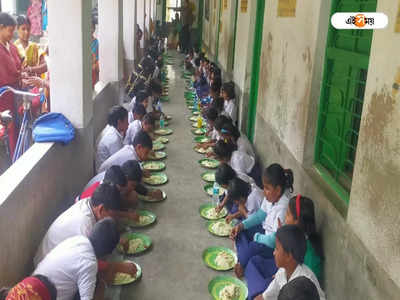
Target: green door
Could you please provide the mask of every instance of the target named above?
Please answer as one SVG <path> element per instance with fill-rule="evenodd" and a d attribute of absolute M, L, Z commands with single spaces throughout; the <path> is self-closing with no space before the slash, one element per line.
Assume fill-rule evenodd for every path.
<path fill-rule="evenodd" d="M 321 89 L 320 107 L 315 156 L 315 160 L 319 169 L 330 182 L 342 198 L 348 201 L 351 184 L 360 125 L 369 60 L 373 30 L 337 30 L 330 25 L 328 35 L 325 63 L 324 77 Z M 333 0 L 331 14 L 338 12 L 376 12 L 377 0 Z"/>
<path fill-rule="evenodd" d="M 257 10 L 255 27 L 254 40 L 253 52 L 252 65 L 252 73 L 250 89 L 250 94 L 248 116 L 247 131 L 247 135 L 252 142 L 254 139 L 255 124 L 257 104 L 259 81 L 260 63 L 261 51 L 262 47 L 263 29 L 264 18 L 265 4 L 265 0 L 257 0 Z"/>

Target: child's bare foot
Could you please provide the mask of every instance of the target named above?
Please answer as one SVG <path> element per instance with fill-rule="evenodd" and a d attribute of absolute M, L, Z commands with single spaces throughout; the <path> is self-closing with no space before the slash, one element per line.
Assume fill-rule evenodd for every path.
<path fill-rule="evenodd" d="M 234 268 L 235 275 L 240 279 L 241 278 L 244 276 L 244 271 L 242 267 L 239 263 L 237 263 Z"/>

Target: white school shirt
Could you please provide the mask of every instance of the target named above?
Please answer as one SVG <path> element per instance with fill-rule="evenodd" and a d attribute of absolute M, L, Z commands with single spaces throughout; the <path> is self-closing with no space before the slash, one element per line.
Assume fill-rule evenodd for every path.
<path fill-rule="evenodd" d="M 234 99 L 231 99 L 227 101 L 224 101 L 224 109 L 222 113 L 222 115 L 224 115 L 231 118 L 234 125 L 237 119 L 237 110 Z"/>
<path fill-rule="evenodd" d="M 251 183 L 251 192 L 247 199 L 246 204 L 246 208 L 248 213 L 248 217 L 257 212 L 260 208 L 264 198 L 264 195 L 263 190 L 260 189 L 255 183 Z"/>
<path fill-rule="evenodd" d="M 125 136 L 124 141 L 124 145 L 128 145 L 132 144 L 136 134 L 142 130 L 142 123 L 140 120 L 136 120 L 131 123 L 130 123 Z"/>
<path fill-rule="evenodd" d="M 98 173 L 105 171 L 112 166 L 116 165 L 118 166 L 122 166 L 126 161 L 131 160 L 137 160 L 138 162 L 142 162 L 141 161 L 137 155 L 133 145 L 125 145 L 124 147 L 109 158 L 101 165 L 99 169 Z"/>
<path fill-rule="evenodd" d="M 238 139 L 236 143 L 239 151 L 244 152 L 251 156 L 255 158 L 255 153 L 252 145 L 246 136 L 242 135 L 238 138 Z"/>
<path fill-rule="evenodd" d="M 52 250 L 39 264 L 32 275 L 43 275 L 50 279 L 57 289 L 57 300 L 73 300 L 79 290 L 80 300 L 92 300 L 94 297 L 98 269 L 97 264 L 97 259 L 95 255 L 94 250 L 88 238 L 84 236 L 75 236 L 65 240 Z"/>
<path fill-rule="evenodd" d="M 313 282 L 317 289 L 321 300 L 325 300 L 326 298 L 324 293 L 321 288 L 317 279 L 312 270 L 308 268 L 305 264 L 299 264 L 296 268 L 289 280 L 287 280 L 287 276 L 285 268 L 280 268 L 276 274 L 274 280 L 270 284 L 263 294 L 263 300 L 277 300 L 280 291 L 284 285 L 296 278 L 303 276 L 309 279 Z"/>
<path fill-rule="evenodd" d="M 45 256 L 59 244 L 68 238 L 79 235 L 88 236 L 92 230 L 96 220 L 89 202 L 89 198 L 79 201 L 73 205 L 59 216 L 51 225 L 44 237 L 38 249 L 34 258 L 34 264 L 35 266 L 46 257 Z"/>
<path fill-rule="evenodd" d="M 289 192 L 284 192 L 279 201 L 273 204 L 264 197 L 264 199 L 261 205 L 261 208 L 267 215 L 262 225 L 266 235 L 274 233 L 278 230 L 278 217 L 283 225 L 284 222 L 289 201 Z"/>
<path fill-rule="evenodd" d="M 255 159 L 246 153 L 237 150 L 232 153 L 232 154 L 230 162 L 230 166 L 238 173 L 240 173 L 249 174 L 254 166 L 255 164 Z"/>
<path fill-rule="evenodd" d="M 118 151 L 123 147 L 123 137 L 118 131 L 115 127 L 107 125 L 106 129 L 102 137 L 97 146 L 96 161 L 96 168 L 98 169 L 104 161 L 105 161 L 111 156 Z"/>
<path fill-rule="evenodd" d="M 129 124 L 133 122 L 134 120 L 133 113 L 132 111 L 135 106 L 136 102 L 136 96 L 134 96 L 128 105 L 127 109 L 128 111 L 128 122 Z"/>
<path fill-rule="evenodd" d="M 220 136 L 217 130 L 214 128 L 211 133 L 211 140 L 216 140 L 216 141 L 220 140 Z"/>

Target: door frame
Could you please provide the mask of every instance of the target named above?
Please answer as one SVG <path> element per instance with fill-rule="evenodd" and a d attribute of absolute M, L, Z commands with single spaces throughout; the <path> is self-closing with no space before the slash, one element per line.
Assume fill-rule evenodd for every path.
<path fill-rule="evenodd" d="M 260 63 L 263 35 L 264 16 L 265 10 L 265 4 L 266 0 L 257 0 L 256 14 L 256 18 L 254 32 L 254 42 L 252 62 L 252 73 L 250 87 L 250 93 L 248 114 L 247 131 L 247 135 L 250 141 L 254 141 L 255 130 L 256 116 L 258 97 L 259 83 Z"/>

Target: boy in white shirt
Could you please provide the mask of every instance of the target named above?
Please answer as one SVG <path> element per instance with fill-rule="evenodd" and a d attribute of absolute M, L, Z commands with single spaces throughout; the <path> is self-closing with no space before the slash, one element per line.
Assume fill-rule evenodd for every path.
<path fill-rule="evenodd" d="M 92 231 L 88 237 L 80 235 L 69 238 L 65 240 L 52 250 L 39 264 L 32 275 L 40 274 L 50 278 L 57 290 L 57 300 L 72 300 L 79 291 L 80 300 L 86 300 L 101 299 L 105 288 L 104 281 L 100 280 L 96 287 L 98 268 L 97 260 L 111 253 L 118 243 L 120 238 L 115 221 L 110 218 L 106 218 L 95 224 Z"/>
<path fill-rule="evenodd" d="M 38 249 L 34 258 L 34 265 L 36 266 L 49 252 L 66 239 L 78 235 L 89 236 L 96 222 L 112 215 L 112 210 L 121 210 L 121 201 L 120 194 L 116 187 L 109 184 L 101 184 L 91 198 L 87 198 L 79 201 L 64 212 L 52 223 L 44 237 Z"/>
<path fill-rule="evenodd" d="M 147 113 L 141 120 L 136 120 L 131 123 L 128 128 L 124 141 L 124 145 L 128 145 L 133 144 L 134 139 L 137 133 L 141 131 L 142 130 L 148 133 L 148 134 L 152 134 L 153 131 L 155 126 L 155 121 L 151 114 Z"/>
<path fill-rule="evenodd" d="M 128 111 L 123 107 L 118 105 L 111 108 L 108 117 L 108 124 L 104 131 L 103 130 L 102 136 L 96 147 L 96 169 L 98 169 L 105 160 L 118 151 L 123 147 L 123 139 L 125 135 L 126 131 L 128 127 Z"/>
<path fill-rule="evenodd" d="M 303 264 L 307 246 L 304 232 L 296 225 L 286 225 L 280 228 L 279 228 L 276 234 L 276 247 L 274 251 L 274 256 L 276 265 L 279 269 L 275 276 L 274 280 L 270 284 L 263 294 L 255 297 L 255 300 L 277 300 L 281 289 L 289 282 L 297 277 L 304 276 L 310 279 L 316 287 L 321 300 L 325 300 L 325 295 L 321 288 L 317 279 L 313 272 L 305 265 Z"/>
<path fill-rule="evenodd" d="M 150 95 L 148 91 L 146 90 L 139 90 L 128 106 L 129 113 L 128 114 L 128 121 L 130 125 L 135 119 L 133 110 L 134 111 L 135 110 L 137 106 L 142 105 L 145 109 L 145 114 L 147 113 L 149 105 L 149 99 Z"/>
<path fill-rule="evenodd" d="M 320 298 L 317 287 L 315 285 L 310 279 L 304 276 L 300 276 L 295 278 L 287 283 L 280 291 L 278 298 L 278 300 L 320 300 Z"/>
<path fill-rule="evenodd" d="M 113 155 L 106 160 L 99 168 L 98 173 L 100 173 L 106 170 L 112 166 L 116 165 L 120 166 L 129 160 L 136 160 L 141 163 L 142 161 L 146 161 L 153 147 L 153 143 L 149 134 L 142 130 L 136 134 L 132 144 L 126 145 L 121 149 Z"/>

